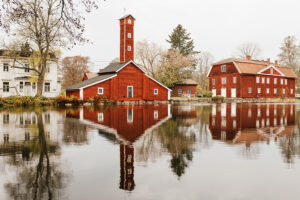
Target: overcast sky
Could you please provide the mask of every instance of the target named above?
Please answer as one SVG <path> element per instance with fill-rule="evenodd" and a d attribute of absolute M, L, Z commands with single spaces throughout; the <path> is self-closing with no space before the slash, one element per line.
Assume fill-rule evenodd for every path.
<path fill-rule="evenodd" d="M 265 59 L 270 57 L 272 61 L 276 59 L 283 38 L 289 35 L 294 35 L 300 39 L 300 0 L 106 0 L 99 8 L 86 16 L 86 37 L 90 39 L 93 43 L 82 46 L 78 46 L 69 51 L 64 51 L 63 56 L 71 56 L 76 55 L 89 56 L 94 64 L 91 69 L 93 71 L 105 67 L 108 62 L 119 56 L 119 23 L 118 19 L 125 14 L 124 9 L 136 18 L 135 29 L 135 42 L 145 39 L 152 41 L 166 48 L 170 48 L 166 40 L 172 31 L 178 24 L 181 24 L 187 29 L 195 43 L 196 50 L 201 51 L 209 51 L 214 57 L 214 61 L 230 57 L 233 55 L 237 46 L 242 43 L 251 42 L 257 43 L 262 50 L 260 58 Z"/>

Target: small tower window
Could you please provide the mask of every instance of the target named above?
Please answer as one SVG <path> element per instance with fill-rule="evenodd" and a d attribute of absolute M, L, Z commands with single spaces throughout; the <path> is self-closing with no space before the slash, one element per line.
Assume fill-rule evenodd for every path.
<path fill-rule="evenodd" d="M 128 35 L 128 38 L 131 38 L 131 33 L 126 34 Z"/>
<path fill-rule="evenodd" d="M 128 24 L 131 24 L 131 19 L 128 19 Z"/>
<path fill-rule="evenodd" d="M 131 46 L 128 46 L 127 49 L 129 51 L 131 51 Z"/>

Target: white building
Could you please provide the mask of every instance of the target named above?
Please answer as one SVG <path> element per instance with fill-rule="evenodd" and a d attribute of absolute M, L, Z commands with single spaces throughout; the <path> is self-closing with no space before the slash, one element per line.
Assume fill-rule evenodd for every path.
<path fill-rule="evenodd" d="M 27 58 L 20 58 L 15 65 L 17 67 L 13 67 L 13 59 L 9 58 L 5 56 L 0 56 L 0 97 L 17 96 L 35 96 L 37 91 L 37 84 L 33 81 L 32 76 L 35 73 L 28 69 L 24 69 L 24 66 L 29 66 L 25 63 L 27 63 Z M 56 59 L 53 59 L 49 61 L 47 72 L 46 71 L 45 80 L 43 88 L 43 96 L 48 97 L 55 97 L 61 94 L 61 80 L 60 76 L 58 63 Z M 23 67 L 23 68 L 16 68 L 18 67 Z"/>

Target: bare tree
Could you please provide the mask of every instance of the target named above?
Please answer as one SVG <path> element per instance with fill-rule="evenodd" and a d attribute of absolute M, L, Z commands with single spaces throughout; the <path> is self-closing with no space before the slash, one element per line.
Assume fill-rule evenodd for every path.
<path fill-rule="evenodd" d="M 213 56 L 208 52 L 201 52 L 198 56 L 197 60 L 197 64 L 195 74 L 195 78 L 198 82 L 199 83 L 199 87 L 203 90 L 208 90 L 208 82 L 207 75 L 213 61 Z"/>
<path fill-rule="evenodd" d="M 162 48 L 153 42 L 150 42 L 146 40 L 142 40 L 144 41 L 137 42 L 136 46 L 136 50 L 135 55 L 136 53 L 136 58 L 137 62 L 143 66 L 146 70 L 148 74 L 154 78 L 156 77 L 156 72 L 163 52 Z"/>
<path fill-rule="evenodd" d="M 244 43 L 240 45 L 239 45 L 236 50 L 237 52 L 235 53 L 237 57 L 243 58 L 247 58 L 245 57 L 250 56 L 252 58 L 256 58 L 260 55 L 261 51 L 261 50 L 258 44 L 254 43 Z"/>
<path fill-rule="evenodd" d="M 82 79 L 84 72 L 88 70 L 88 66 L 87 65 L 89 61 L 89 57 L 73 56 L 75 57 L 65 57 L 62 62 L 63 67 L 62 68 L 63 75 L 64 79 L 62 84 L 63 88 L 65 88 L 69 86 L 79 82 L 83 80 Z"/>
<path fill-rule="evenodd" d="M 61 48 L 70 48 L 79 43 L 88 42 L 88 40 L 82 36 L 85 30 L 84 18 L 81 14 L 82 6 L 84 7 L 86 12 L 90 12 L 93 8 L 97 8 L 97 0 L 82 0 L 78 1 L 74 0 L 2 0 L 0 3 L 0 27 L 8 33 L 24 41 L 27 41 L 39 57 L 39 61 L 37 66 L 32 66 L 37 76 L 37 96 L 42 96 L 43 86 L 48 60 L 50 59 L 50 55 Z"/>
<path fill-rule="evenodd" d="M 281 47 L 280 46 L 281 53 L 278 55 L 280 63 L 282 64 L 290 67 L 296 71 L 299 71 L 300 61 L 300 48 L 298 44 L 297 46 L 297 40 L 295 36 L 287 36 L 283 41 Z"/>

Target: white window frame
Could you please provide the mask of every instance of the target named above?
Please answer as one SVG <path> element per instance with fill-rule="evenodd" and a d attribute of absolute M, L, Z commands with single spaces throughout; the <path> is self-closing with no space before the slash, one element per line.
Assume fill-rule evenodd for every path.
<path fill-rule="evenodd" d="M 293 89 L 290 90 L 291 94 L 293 94 Z"/>
<path fill-rule="evenodd" d="M 226 72 L 226 65 L 221 65 L 221 72 Z"/>
<path fill-rule="evenodd" d="M 100 113 L 98 113 L 98 122 L 103 122 L 104 120 L 104 116 L 102 112 Z"/>
<path fill-rule="evenodd" d="M 104 93 L 104 88 L 102 87 L 98 87 L 98 93 L 99 95 L 103 95 Z"/>
<path fill-rule="evenodd" d="M 233 76 L 233 82 L 235 85 L 237 78 L 236 80 L 236 76 Z"/>
<path fill-rule="evenodd" d="M 131 45 L 127 46 L 127 51 L 131 51 L 131 46 L 129 46 Z"/>
<path fill-rule="evenodd" d="M 154 89 L 154 95 L 158 95 L 158 89 Z"/>
<path fill-rule="evenodd" d="M 8 63 L 3 63 L 3 72 L 9 72 L 9 67 Z"/>
<path fill-rule="evenodd" d="M 48 81 L 47 83 L 44 83 L 44 92 L 50 92 L 51 90 L 51 85 Z M 49 91 L 48 89 L 47 85 L 48 87 L 49 85 Z M 46 89 L 47 87 L 47 91 Z"/>
<path fill-rule="evenodd" d="M 128 107 L 127 112 L 127 123 L 133 123 L 134 116 L 133 109 L 134 108 L 129 109 Z M 130 114 L 131 111 L 131 116 Z"/>
<path fill-rule="evenodd" d="M 131 19 L 128 19 L 127 23 L 128 21 L 128 25 L 129 24 L 133 23 L 131 21 Z"/>
<path fill-rule="evenodd" d="M 158 110 L 154 110 L 154 119 L 157 120 L 158 118 Z"/>
<path fill-rule="evenodd" d="M 285 79 L 285 85 L 287 85 L 287 79 Z"/>
<path fill-rule="evenodd" d="M 282 80 L 280 82 L 282 86 L 283 84 L 283 79 L 279 79 Z"/>
<path fill-rule="evenodd" d="M 263 76 L 262 79 L 261 83 L 264 84 L 265 82 L 265 78 Z"/>
<path fill-rule="evenodd" d="M 266 83 L 269 84 L 270 84 L 270 80 L 269 76 L 266 80 Z"/>
<path fill-rule="evenodd" d="M 266 88 L 266 93 L 269 94 L 270 93 L 270 89 L 268 88 Z"/>
<path fill-rule="evenodd" d="M 252 92 L 252 88 L 250 87 L 248 87 L 248 93 L 251 94 Z"/>
<path fill-rule="evenodd" d="M 133 86 L 127 86 L 127 93 L 127 98 L 133 98 L 134 95 Z M 131 88 L 132 88 L 132 97 L 129 97 L 129 92 L 128 94 L 129 90 L 128 89 Z"/>
<path fill-rule="evenodd" d="M 256 77 L 256 83 L 260 83 L 259 82 L 260 77 Z"/>
<path fill-rule="evenodd" d="M 3 83 L 3 92 L 5 92 L 5 93 L 10 91 L 10 85 L 9 87 L 10 83 L 11 82 L 5 81 L 3 81 L 2 85 Z"/>
<path fill-rule="evenodd" d="M 274 72 L 273 68 L 270 68 L 270 74 L 273 74 Z"/>
<path fill-rule="evenodd" d="M 274 78 L 274 84 L 277 84 L 277 78 Z"/>
<path fill-rule="evenodd" d="M 132 37 L 131 33 L 127 33 L 127 37 L 130 38 Z"/>
<path fill-rule="evenodd" d="M 19 83 L 19 88 L 20 92 L 23 92 L 24 84 L 22 81 Z"/>
<path fill-rule="evenodd" d="M 274 88 L 274 94 L 277 94 L 277 88 Z"/>
<path fill-rule="evenodd" d="M 215 79 L 213 77 L 212 81 L 212 85 L 215 85 Z"/>
<path fill-rule="evenodd" d="M 257 93 L 260 94 L 261 92 L 261 88 L 257 88 Z"/>
<path fill-rule="evenodd" d="M 222 80 L 222 84 L 226 84 L 226 77 L 222 77 L 221 82 Z"/>
<path fill-rule="evenodd" d="M 282 92 L 284 95 L 285 93 L 285 89 L 283 87 Z"/>

